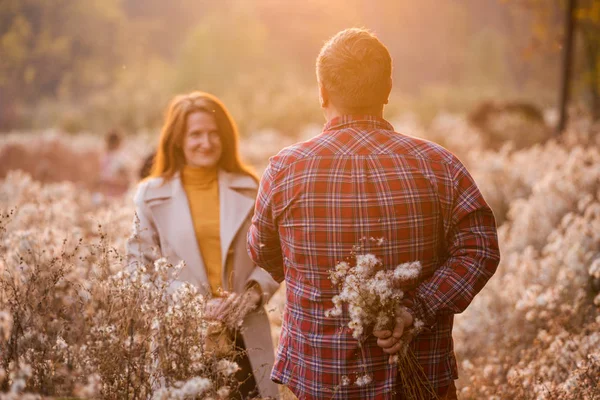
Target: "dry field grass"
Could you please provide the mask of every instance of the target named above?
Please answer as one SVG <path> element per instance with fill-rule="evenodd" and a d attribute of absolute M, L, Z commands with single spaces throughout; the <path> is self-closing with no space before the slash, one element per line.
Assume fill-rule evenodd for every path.
<path fill-rule="evenodd" d="M 69 137 L 59 134 L 20 133 L 0 136 L 0 390 L 0 399 L 45 396 L 124 398 L 126 394 L 143 398 L 185 398 L 183 381 L 190 392 L 223 398 L 229 378 L 216 361 L 203 353 L 198 339 L 203 323 L 200 310 L 202 306 L 191 292 L 182 293 L 172 305 L 160 290 L 164 277 L 156 274 L 154 287 L 123 276 L 122 256 L 133 218 L 131 190 L 124 199 L 99 201 L 89 190 L 95 181 L 95 164 L 102 146 L 101 139 L 91 135 Z M 522 144 L 526 130 L 513 133 L 521 138 L 518 150 L 509 142 L 491 149 L 483 135 L 459 116 L 441 114 L 427 130 L 410 119 L 395 120 L 396 130 L 444 143 L 468 166 L 498 218 L 502 260 L 499 270 L 465 313 L 456 317 L 454 339 L 461 377 L 459 383 L 460 399 L 600 399 L 600 131 L 583 119 L 574 122 L 562 139 Z M 261 171 L 270 155 L 294 140 L 263 130 L 245 138 L 242 147 L 243 156 Z M 132 177 L 152 144 L 145 136 L 127 138 L 124 148 Z M 285 292 L 283 287 L 266 306 L 271 321 L 274 342 L 278 337 Z M 163 349 L 159 358 L 150 350 L 159 343 Z M 307 137 L 318 132 L 318 128 L 308 128 L 302 135 Z M 209 382 L 193 380 L 193 376 L 205 376 Z M 171 387 L 171 392 L 159 392 L 156 387 Z"/>

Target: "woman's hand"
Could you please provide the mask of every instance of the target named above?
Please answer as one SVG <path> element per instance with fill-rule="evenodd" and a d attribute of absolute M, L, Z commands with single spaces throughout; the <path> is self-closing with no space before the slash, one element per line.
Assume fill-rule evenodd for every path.
<path fill-rule="evenodd" d="M 245 301 L 249 304 L 254 305 L 254 308 L 258 307 L 258 306 L 261 302 L 262 296 L 263 294 L 259 285 L 257 284 L 253 284 L 247 289 L 243 295 L 243 296 L 247 296 Z"/>
<path fill-rule="evenodd" d="M 228 326 L 234 328 L 240 325 L 247 314 L 256 308 L 260 303 L 262 295 L 259 285 L 253 285 L 242 294 L 234 293 L 226 293 L 221 297 L 214 298 L 208 301 L 205 313 L 207 319 L 219 320 Z"/>
<path fill-rule="evenodd" d="M 224 316 L 228 314 L 230 310 L 238 299 L 239 296 L 235 293 L 224 293 L 224 296 L 220 297 L 215 297 L 208 300 L 205 310 L 205 315 L 206 319 L 213 320 L 222 320 Z"/>

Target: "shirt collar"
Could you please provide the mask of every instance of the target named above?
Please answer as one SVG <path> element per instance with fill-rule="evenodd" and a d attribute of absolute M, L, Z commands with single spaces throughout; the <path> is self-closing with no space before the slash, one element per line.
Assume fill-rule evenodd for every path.
<path fill-rule="evenodd" d="M 389 122 L 382 118 L 372 115 L 345 115 L 343 116 L 335 117 L 326 123 L 324 127 L 323 131 L 339 130 L 351 127 L 373 128 L 394 131 L 393 127 Z"/>

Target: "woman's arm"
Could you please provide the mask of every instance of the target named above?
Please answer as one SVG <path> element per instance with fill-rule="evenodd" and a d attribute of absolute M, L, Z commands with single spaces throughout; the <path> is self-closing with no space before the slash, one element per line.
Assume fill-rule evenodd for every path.
<path fill-rule="evenodd" d="M 279 283 L 274 280 L 271 275 L 262 268 L 257 266 L 256 265 L 248 278 L 246 285 L 246 289 L 255 286 L 259 287 L 257 289 L 261 295 L 259 305 L 266 304 L 280 286 Z"/>
<path fill-rule="evenodd" d="M 129 269 L 133 270 L 139 265 L 152 265 L 158 257 L 159 251 L 159 244 L 158 237 L 155 226 L 151 218 L 147 205 L 144 200 L 147 183 L 141 183 L 138 188 L 134 197 L 135 213 L 133 224 L 132 233 L 127 242 L 126 248 L 127 252 L 126 261 Z"/>

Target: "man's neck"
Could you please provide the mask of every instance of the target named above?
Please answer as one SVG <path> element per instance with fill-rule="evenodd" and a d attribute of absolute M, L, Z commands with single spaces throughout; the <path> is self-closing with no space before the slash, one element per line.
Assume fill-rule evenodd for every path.
<path fill-rule="evenodd" d="M 349 115 L 370 115 L 378 117 L 383 119 L 383 105 L 376 107 L 372 107 L 359 110 L 349 110 L 339 109 L 332 105 L 331 105 L 324 108 L 323 110 L 325 117 L 328 122 L 335 118 L 344 116 Z"/>

